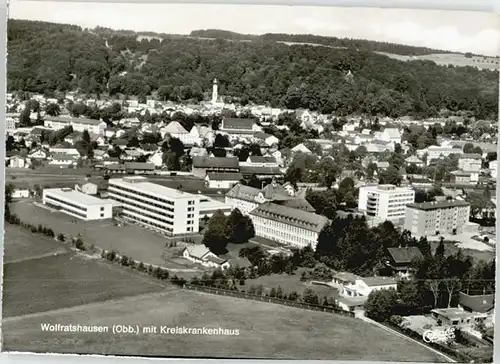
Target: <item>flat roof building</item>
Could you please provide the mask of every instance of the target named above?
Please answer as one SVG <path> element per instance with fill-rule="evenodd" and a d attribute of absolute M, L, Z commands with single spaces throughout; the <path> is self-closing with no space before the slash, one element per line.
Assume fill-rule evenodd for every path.
<path fill-rule="evenodd" d="M 75 217 L 85 220 L 111 219 L 113 215 L 113 205 L 112 201 L 97 198 L 70 188 L 52 188 L 43 190 L 43 204 Z"/>
<path fill-rule="evenodd" d="M 171 188 L 150 182 L 144 177 L 137 176 L 112 179 L 109 180 L 109 198 L 122 204 L 122 216 L 127 219 L 137 222 L 141 224 L 158 230 L 169 235 L 177 235 L 197 233 L 199 230 L 199 218 L 200 196 L 195 195 Z"/>
<path fill-rule="evenodd" d="M 369 217 L 383 221 L 388 220 L 393 221 L 405 219 L 406 205 L 415 201 L 415 192 L 412 188 L 398 187 L 392 185 L 386 184 L 384 185 L 363 186 L 359 190 L 358 209 Z"/>
<path fill-rule="evenodd" d="M 469 221 L 470 209 L 470 203 L 459 200 L 453 200 L 451 201 L 437 201 L 422 203 L 409 204 L 407 207 L 404 227 L 413 234 L 419 236 L 446 234 L 460 234 Z"/>

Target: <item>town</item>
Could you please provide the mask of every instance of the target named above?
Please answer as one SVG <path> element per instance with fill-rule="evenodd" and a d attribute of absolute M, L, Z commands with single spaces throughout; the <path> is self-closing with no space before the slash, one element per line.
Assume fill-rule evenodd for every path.
<path fill-rule="evenodd" d="M 215 78 L 207 99 L 196 103 L 169 101 L 159 92 L 146 98 L 99 96 L 73 91 L 50 95 L 21 91 L 8 93 L 6 110 L 5 263 L 4 322 L 7 348 L 21 349 L 9 340 L 9 327 L 28 314 L 58 308 L 40 298 L 23 300 L 15 279 L 51 275 L 49 266 L 64 265 L 65 253 L 85 261 L 71 274 L 109 274 L 133 272 L 130 285 L 110 288 L 105 295 L 113 300 L 127 295 L 128 288 L 140 295 L 166 289 L 171 301 L 175 295 L 196 295 L 201 303 L 206 297 L 225 296 L 227 307 L 242 299 L 265 309 L 314 311 L 319 317 L 337 317 L 346 325 L 404 339 L 427 361 L 487 361 L 492 359 L 494 314 L 496 221 L 497 120 L 477 119 L 468 112 L 439 111 L 439 115 L 427 118 L 376 116 L 359 113 L 343 114 L 234 102 L 220 92 L 220 81 Z M 103 287 L 94 282 L 81 293 L 90 297 Z M 22 273 L 14 267 L 28 256 L 39 265 L 24 265 Z M 345 82 L 356 82 L 356 71 L 344 71 Z M 78 298 L 64 299 L 59 308 L 75 306 Z M 136 283 L 152 275 L 154 283 Z M 224 314 L 212 307 L 212 315 Z"/>

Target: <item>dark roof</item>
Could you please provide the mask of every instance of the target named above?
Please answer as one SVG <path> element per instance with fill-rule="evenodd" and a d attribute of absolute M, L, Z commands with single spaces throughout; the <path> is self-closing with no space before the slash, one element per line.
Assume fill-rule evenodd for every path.
<path fill-rule="evenodd" d="M 439 202 L 435 201 L 431 202 L 419 203 L 408 204 L 407 207 L 416 209 L 421 210 L 430 210 L 446 208 L 461 207 L 470 206 L 469 202 L 457 200 L 453 200 L 451 201 L 445 201 Z"/>
<path fill-rule="evenodd" d="M 199 156 L 194 156 L 192 164 L 194 168 L 230 168 L 239 169 L 239 162 L 238 158 L 215 157 Z"/>
<path fill-rule="evenodd" d="M 125 166 L 123 164 L 115 163 L 106 166 L 106 169 L 111 170 L 125 170 Z"/>
<path fill-rule="evenodd" d="M 257 216 L 290 225 L 296 226 L 301 228 L 319 233 L 329 221 L 326 217 L 312 213 L 291 208 L 272 203 L 267 202 L 260 205 L 249 213 L 250 215 Z"/>
<path fill-rule="evenodd" d="M 292 199 L 282 200 L 284 201 L 274 202 L 283 206 L 284 206 L 296 209 L 314 213 L 316 211 L 315 210 L 305 199 L 301 198 L 290 198 Z"/>
<path fill-rule="evenodd" d="M 459 294 L 459 304 L 464 307 L 471 309 L 473 312 L 486 313 L 494 308 L 494 294 L 482 295 L 470 296 L 465 293 L 461 292 Z"/>
<path fill-rule="evenodd" d="M 206 261 L 210 261 L 216 264 L 221 265 L 227 261 L 227 260 L 214 256 L 208 256 L 204 258 Z"/>
<path fill-rule="evenodd" d="M 473 153 L 466 153 L 461 155 L 460 155 L 459 159 L 477 159 L 481 160 L 482 158 L 483 157 L 479 154 Z"/>
<path fill-rule="evenodd" d="M 155 165 L 153 163 L 135 162 L 128 162 L 126 163 L 125 164 L 125 169 L 140 170 L 153 170 L 155 169 Z"/>
<path fill-rule="evenodd" d="M 230 173 L 226 173 L 208 172 L 207 175 L 210 180 L 227 181 L 239 181 L 243 178 L 242 174 L 238 172 Z"/>
<path fill-rule="evenodd" d="M 420 250 L 416 247 L 400 247 L 396 248 L 387 248 L 388 252 L 395 263 L 406 264 L 411 263 L 414 259 L 418 258 L 422 258 L 423 256 Z"/>
<path fill-rule="evenodd" d="M 226 195 L 228 197 L 253 202 L 255 202 L 255 197 L 259 194 L 260 190 L 256 188 L 253 187 L 240 184 L 236 184 Z"/>
<path fill-rule="evenodd" d="M 254 124 L 256 123 L 254 119 L 242 118 L 223 118 L 222 122 L 221 129 L 227 129 L 244 130 L 251 131 L 253 127 Z"/>
<path fill-rule="evenodd" d="M 249 156 L 250 162 L 253 163 L 276 163 L 276 158 L 274 157 L 266 156 L 268 157 L 262 156 Z"/>
<path fill-rule="evenodd" d="M 256 174 L 259 175 L 282 175 L 282 172 L 281 172 L 279 167 L 267 167 L 245 166 L 241 166 L 240 169 L 241 173 L 248 175 Z"/>
<path fill-rule="evenodd" d="M 287 200 L 293 198 L 281 185 L 273 182 L 265 186 L 262 190 L 263 196 L 268 200 L 281 200 L 279 201 Z"/>

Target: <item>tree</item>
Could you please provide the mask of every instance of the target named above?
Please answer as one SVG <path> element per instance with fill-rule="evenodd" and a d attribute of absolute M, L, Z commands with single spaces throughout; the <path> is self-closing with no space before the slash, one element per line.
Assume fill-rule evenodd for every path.
<path fill-rule="evenodd" d="M 367 300 L 365 304 L 365 311 L 367 316 L 372 319 L 379 322 L 388 322 L 390 318 L 394 313 L 395 308 L 397 303 L 397 294 L 396 290 L 392 289 L 387 289 L 372 291 L 369 295 Z"/>
<path fill-rule="evenodd" d="M 230 144 L 228 137 L 225 135 L 221 134 L 217 133 L 219 134 L 216 134 L 215 139 L 213 145 L 216 148 L 226 148 L 230 147 L 231 143 Z"/>
<path fill-rule="evenodd" d="M 402 177 L 399 170 L 396 167 L 392 166 L 388 166 L 390 167 L 385 170 L 381 171 L 379 174 L 379 183 L 382 184 L 390 184 L 398 186 L 401 182 L 402 181 Z"/>
<path fill-rule="evenodd" d="M 61 111 L 59 104 L 55 103 L 48 103 L 45 107 L 45 113 L 48 115 L 55 117 L 60 115 Z"/>
<path fill-rule="evenodd" d="M 460 286 L 460 281 L 458 278 L 452 277 L 453 278 L 444 279 L 443 281 L 447 291 L 448 295 L 448 301 L 447 308 L 451 307 L 451 304 L 454 293 L 455 293 L 459 290 Z"/>
<path fill-rule="evenodd" d="M 474 144 L 472 143 L 466 143 L 463 147 L 463 152 L 467 154 L 475 153 L 474 152 Z"/>
<path fill-rule="evenodd" d="M 248 216 L 244 216 L 239 209 L 233 209 L 227 219 L 227 226 L 228 230 L 227 235 L 230 242 L 235 243 L 244 243 L 255 236 L 255 232 L 252 220 Z"/>
<path fill-rule="evenodd" d="M 209 221 L 204 233 L 203 240 L 203 244 L 209 248 L 213 253 L 217 255 L 226 253 L 226 247 L 228 243 L 227 228 L 227 219 L 222 211 L 218 210 L 212 216 Z"/>

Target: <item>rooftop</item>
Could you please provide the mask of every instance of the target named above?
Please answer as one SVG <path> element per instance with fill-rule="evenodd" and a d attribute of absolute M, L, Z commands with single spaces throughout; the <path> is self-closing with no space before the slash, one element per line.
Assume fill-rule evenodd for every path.
<path fill-rule="evenodd" d="M 460 200 L 451 200 L 447 201 L 436 201 L 420 203 L 416 203 L 408 204 L 407 207 L 416 209 L 421 210 L 430 210 L 447 208 L 460 207 L 464 207 L 469 206 L 471 205 L 467 202 Z"/>
<path fill-rule="evenodd" d="M 44 189 L 43 191 L 44 195 L 49 194 L 57 198 L 63 199 L 69 202 L 74 202 L 81 205 L 86 205 L 88 206 L 95 205 L 112 204 L 107 200 L 103 200 L 74 190 L 69 188 L 53 188 L 49 189 Z"/>
<path fill-rule="evenodd" d="M 224 168 L 239 169 L 239 162 L 238 158 L 215 157 L 199 156 L 194 156 L 192 164 L 194 168 Z"/>
<path fill-rule="evenodd" d="M 489 311 L 494 308 L 494 294 L 482 295 L 478 295 L 472 296 L 462 292 L 459 292 L 459 304 L 470 309 L 475 312 L 484 313 Z"/>
<path fill-rule="evenodd" d="M 222 181 L 239 181 L 243 179 L 243 177 L 241 173 L 237 172 L 230 173 L 226 173 L 208 172 L 207 175 L 208 178 L 213 181 L 213 180 Z"/>
<path fill-rule="evenodd" d="M 329 221 L 326 217 L 312 213 L 267 202 L 260 205 L 249 213 L 252 215 L 280 222 L 285 224 L 294 226 L 319 233 Z"/>
<path fill-rule="evenodd" d="M 371 287 L 376 286 L 393 285 L 397 283 L 397 282 L 394 278 L 390 277 L 378 276 L 374 276 L 372 277 L 365 277 L 361 278 L 366 284 L 367 286 Z"/>
<path fill-rule="evenodd" d="M 175 189 L 167 187 L 154 183 L 149 182 L 147 178 L 138 176 L 134 177 L 115 178 L 109 180 L 109 187 L 114 186 L 113 185 L 131 189 L 138 191 L 161 198 L 167 197 L 172 199 L 185 198 L 189 198 L 199 200 L 199 196 L 185 192 Z"/>
<path fill-rule="evenodd" d="M 381 184 L 377 185 L 370 185 L 361 187 L 361 190 L 362 189 L 374 192 L 385 193 L 408 193 L 414 191 L 410 188 L 400 187 L 394 186 L 396 185 L 384 184 Z"/>
<path fill-rule="evenodd" d="M 414 259 L 423 257 L 421 251 L 416 247 L 398 247 L 396 248 L 387 248 L 388 252 L 395 263 L 402 263 L 404 264 L 411 263 Z"/>

